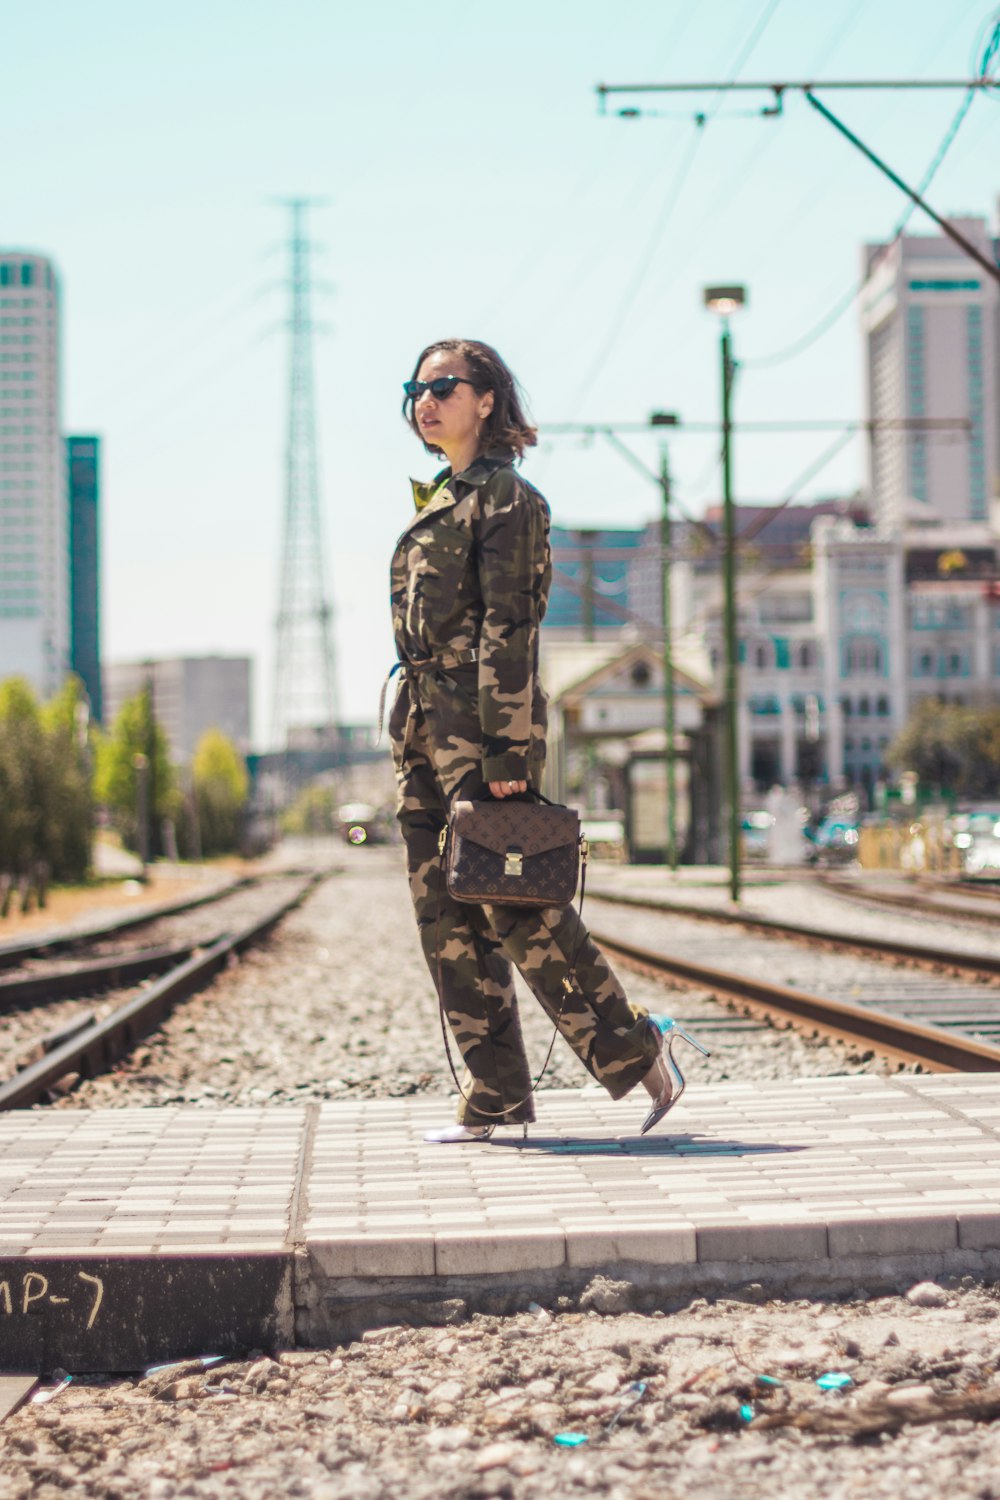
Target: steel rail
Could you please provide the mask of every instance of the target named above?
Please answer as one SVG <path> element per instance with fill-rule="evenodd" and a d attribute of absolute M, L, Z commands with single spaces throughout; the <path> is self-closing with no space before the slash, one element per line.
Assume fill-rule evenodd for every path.
<path fill-rule="evenodd" d="M 897 1059 L 920 1064 L 935 1071 L 962 1072 L 1000 1072 L 1000 1047 L 869 1007 L 828 999 L 789 987 L 711 967 L 623 941 L 611 935 L 591 931 L 596 942 L 610 954 L 660 979 L 665 975 L 748 1004 L 758 1012 L 771 1016 L 777 1014 L 796 1023 L 806 1022 L 844 1040 L 868 1042 Z"/>
<path fill-rule="evenodd" d="M 38 1001 L 47 1002 L 62 998 L 82 998 L 93 995 L 102 989 L 124 985 L 166 970 L 191 956 L 198 948 L 207 948 L 212 940 L 151 948 L 132 953 L 122 953 L 69 966 L 11 978 L 0 978 L 0 1013 L 7 1012 L 21 1004 Z"/>
<path fill-rule="evenodd" d="M 141 993 L 19 1073 L 0 1086 L 0 1110 L 25 1107 L 41 1102 L 52 1086 L 69 1073 L 77 1072 L 87 1080 L 109 1070 L 118 1060 L 132 1050 L 140 1040 L 163 1021 L 177 1003 L 204 987 L 227 963 L 232 955 L 238 954 L 267 934 L 278 922 L 305 899 L 320 882 L 328 878 L 329 872 L 324 871 L 308 876 L 292 895 L 283 897 L 279 904 L 234 934 L 221 937 L 209 947 L 186 960 Z"/>
<path fill-rule="evenodd" d="M 691 904 L 658 901 L 648 898 L 609 891 L 591 886 L 588 892 L 591 899 L 629 907 L 654 911 L 665 916 L 675 914 L 711 922 L 733 924 L 791 939 L 825 943 L 842 950 L 851 950 L 879 957 L 897 957 L 991 978 L 1000 977 L 1000 955 L 968 953 L 961 950 L 939 948 L 892 939 L 878 939 L 858 934 L 842 934 L 738 911 L 714 910 Z M 937 915 L 947 915 L 938 909 Z"/>
<path fill-rule="evenodd" d="M 927 888 L 922 895 L 918 892 L 897 892 L 857 887 L 849 881 L 823 875 L 818 878 L 820 886 L 846 898 L 864 904 L 882 905 L 919 912 L 947 919 L 951 918 L 983 923 L 996 923 L 998 913 L 979 908 L 947 905 L 947 898 L 953 894 L 961 896 L 970 895 L 972 900 L 997 902 L 997 896 L 986 896 L 979 892 L 969 892 L 964 889 L 951 892 L 940 886 Z M 934 899 L 934 894 L 946 896 L 943 903 Z"/>
<path fill-rule="evenodd" d="M 264 877 L 255 874 L 240 877 L 220 889 L 172 902 L 164 902 L 91 927 L 59 929 L 44 936 L 0 944 L 0 968 L 13 966 L 28 958 L 43 957 L 70 947 L 96 942 L 154 921 L 216 902 L 235 892 L 257 883 Z"/>

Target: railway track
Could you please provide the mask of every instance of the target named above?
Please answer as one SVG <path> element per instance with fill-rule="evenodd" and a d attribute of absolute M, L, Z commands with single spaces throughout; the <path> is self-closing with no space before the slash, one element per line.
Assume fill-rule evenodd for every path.
<path fill-rule="evenodd" d="M 977 887 L 970 882 L 955 884 L 928 884 L 908 889 L 874 885 L 822 873 L 817 882 L 825 889 L 847 899 L 864 905 L 888 907 L 963 922 L 997 925 L 1000 920 L 1000 898 L 995 888 Z"/>
<path fill-rule="evenodd" d="M 264 937 L 330 873 L 316 872 L 310 875 L 289 875 L 275 878 L 283 888 L 279 896 L 248 920 L 206 941 L 128 955 L 116 955 L 59 972 L 58 979 L 65 993 L 80 997 L 88 983 L 107 983 L 112 964 L 119 963 L 123 977 L 114 983 L 133 982 L 139 972 L 148 975 L 151 962 L 164 971 L 156 980 L 97 1019 L 90 1012 L 64 1022 L 60 1034 L 38 1038 L 43 1054 L 0 1084 L 0 1111 L 41 1103 L 61 1080 L 72 1074 L 88 1079 L 108 1070 L 163 1021 L 176 1004 L 206 985 L 232 958 Z M 52 972 L 7 981 L 8 1007 L 15 1005 L 11 997 L 18 987 L 53 984 Z"/>
<path fill-rule="evenodd" d="M 693 904 L 659 901 L 654 898 L 611 891 L 591 884 L 588 889 L 588 897 L 622 907 L 688 918 L 698 921 L 742 927 L 778 938 L 831 946 L 841 951 L 851 951 L 886 959 L 901 959 L 938 968 L 947 968 L 984 978 L 1000 978 L 1000 955 L 912 942 L 894 938 L 878 938 L 860 933 L 834 932 L 828 928 L 782 921 L 738 910 L 719 910 Z"/>
<path fill-rule="evenodd" d="M 164 919 L 214 904 L 239 891 L 257 884 L 264 876 L 248 875 L 236 879 L 212 890 L 176 901 L 163 903 L 90 925 L 62 929 L 39 936 L 19 940 L 0 942 L 0 969 L 19 967 L 33 960 L 44 959 L 109 940 Z"/>
<path fill-rule="evenodd" d="M 652 976 L 698 987 L 736 1003 L 749 1014 L 872 1047 L 896 1060 L 940 1071 L 1000 1071 L 1000 958 L 850 935 L 842 939 L 829 931 L 728 912 L 717 913 L 599 891 L 589 914 L 594 938 L 612 958 Z M 976 980 L 886 967 L 886 961 L 903 958 L 935 970 L 953 969 Z M 789 943 L 775 940 L 796 938 L 798 951 Z M 715 923 L 714 937 L 705 931 Z M 721 966 L 730 957 L 734 967 Z"/>

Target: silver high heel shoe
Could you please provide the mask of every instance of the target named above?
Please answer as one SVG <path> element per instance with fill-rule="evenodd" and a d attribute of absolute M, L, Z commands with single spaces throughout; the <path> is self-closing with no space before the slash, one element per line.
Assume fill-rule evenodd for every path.
<path fill-rule="evenodd" d="M 711 1054 L 701 1043 L 669 1017 L 661 1015 L 650 1015 L 650 1019 L 661 1033 L 660 1055 L 667 1081 L 666 1086 L 656 1098 L 641 1127 L 641 1134 L 645 1134 L 654 1127 L 679 1100 L 686 1086 L 686 1081 L 673 1055 L 673 1046 L 679 1036 L 707 1058 Z"/>
<path fill-rule="evenodd" d="M 455 1124 L 426 1132 L 423 1138 L 425 1142 L 445 1144 L 488 1141 L 492 1136 L 496 1127 L 493 1122 L 480 1127 L 469 1127 L 462 1124 Z M 528 1122 L 520 1122 L 522 1126 L 522 1140 L 528 1140 Z"/>

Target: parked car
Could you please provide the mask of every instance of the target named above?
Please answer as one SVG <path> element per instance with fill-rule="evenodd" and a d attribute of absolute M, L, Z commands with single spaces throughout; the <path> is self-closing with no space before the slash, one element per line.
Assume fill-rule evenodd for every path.
<path fill-rule="evenodd" d="M 859 841 L 859 831 L 856 824 L 841 818 L 828 817 L 823 819 L 813 830 L 805 830 L 811 845 L 809 857 L 811 863 L 848 863 L 856 858 Z"/>
<path fill-rule="evenodd" d="M 341 836 L 347 842 L 356 846 L 379 841 L 380 831 L 377 808 L 362 801 L 342 804 L 336 812 Z"/>
<path fill-rule="evenodd" d="M 961 852 L 965 871 L 974 874 L 990 870 L 1000 870 L 1000 811 L 980 810 L 974 812 L 954 815 L 950 821 L 950 831 L 954 847 Z"/>
<path fill-rule="evenodd" d="M 743 855 L 746 859 L 766 859 L 770 851 L 770 834 L 776 820 L 771 812 L 762 809 L 748 812 L 741 819 L 741 839 Z"/>

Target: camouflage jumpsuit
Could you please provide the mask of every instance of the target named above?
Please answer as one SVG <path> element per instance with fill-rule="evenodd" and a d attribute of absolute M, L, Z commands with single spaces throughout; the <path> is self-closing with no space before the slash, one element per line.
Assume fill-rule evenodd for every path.
<path fill-rule="evenodd" d="M 635 1087 L 659 1054 L 659 1035 L 642 1009 L 631 1004 L 573 908 L 543 910 L 455 903 L 444 887 L 437 839 L 453 799 L 484 797 L 489 781 L 524 780 L 538 787 L 545 758 L 546 699 L 537 674 L 538 634 L 550 583 L 548 504 L 500 452 L 483 455 L 453 481 L 448 470 L 429 486 L 413 482 L 416 513 L 398 541 L 390 571 L 393 626 L 403 676 L 389 722 L 398 787 L 397 815 L 406 847 L 410 888 L 425 957 L 436 981 L 438 933 L 444 1008 L 467 1069 L 457 1118 L 474 1125 L 525 1098 L 531 1086 L 512 978 L 513 963 L 554 1022 L 563 1004 L 560 1030 L 589 1072 L 617 1099 Z M 563 979 L 577 951 L 576 986 L 564 1003 Z M 505 1118 L 513 1122 L 535 1118 L 531 1098 Z"/>

